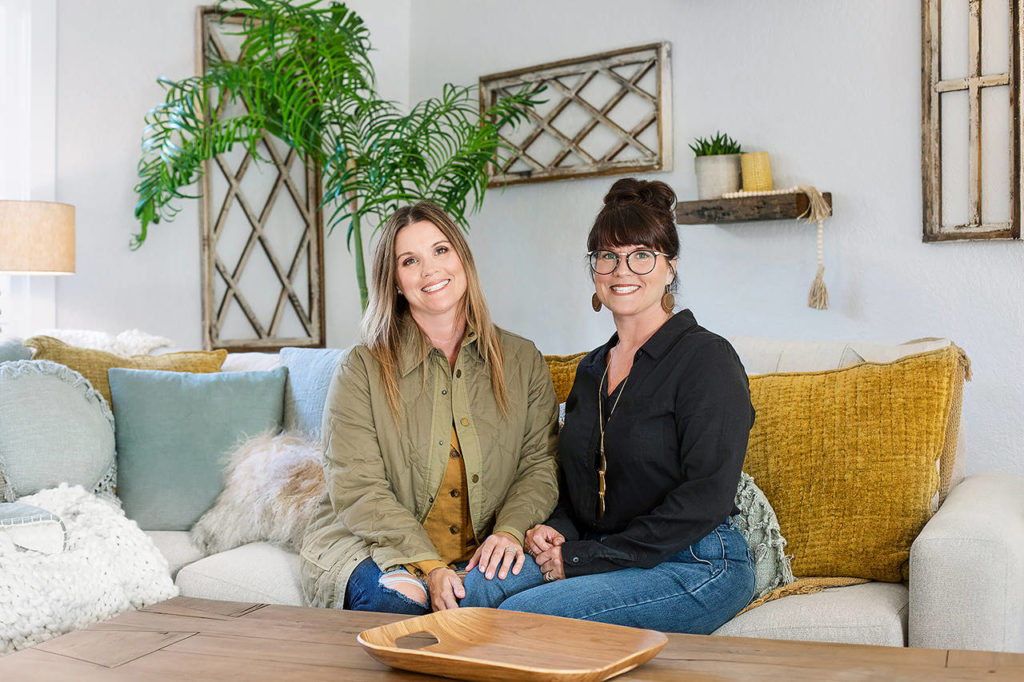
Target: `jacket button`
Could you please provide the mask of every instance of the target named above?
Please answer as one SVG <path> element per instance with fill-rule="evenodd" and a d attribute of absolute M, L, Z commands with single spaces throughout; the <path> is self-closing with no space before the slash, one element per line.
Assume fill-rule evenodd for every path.
<path fill-rule="evenodd" d="M 443 394 L 441 395 L 447 395 L 447 389 L 442 389 L 441 393 Z"/>
<path fill-rule="evenodd" d="M 468 426 L 469 424 L 470 423 L 468 418 L 462 418 L 461 420 L 461 424 L 464 426 Z"/>
<path fill-rule="evenodd" d="M 578 556 L 572 557 L 572 560 L 571 560 L 573 564 L 578 564 L 580 560 Z"/>
<path fill-rule="evenodd" d="M 439 441 L 439 446 L 443 446 L 444 445 L 444 441 L 442 440 L 443 441 Z"/>
<path fill-rule="evenodd" d="M 449 529 L 449 530 L 452 535 L 456 535 L 459 532 L 457 527 L 453 525 Z"/>
<path fill-rule="evenodd" d="M 458 369 L 455 374 L 456 378 L 461 378 L 462 373 L 461 370 L 462 369 Z"/>
<path fill-rule="evenodd" d="M 433 504 L 434 502 L 434 497 L 430 497 L 429 499 L 429 503 Z"/>
<path fill-rule="evenodd" d="M 472 477 L 472 481 L 473 483 L 477 483 L 479 480 L 479 475 L 475 474 Z"/>
<path fill-rule="evenodd" d="M 456 489 L 452 489 L 450 492 L 451 497 L 456 498 L 460 496 L 460 491 Z"/>

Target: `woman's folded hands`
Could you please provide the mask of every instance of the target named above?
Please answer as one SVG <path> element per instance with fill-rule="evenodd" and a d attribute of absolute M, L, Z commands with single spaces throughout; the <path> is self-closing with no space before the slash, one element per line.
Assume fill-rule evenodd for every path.
<path fill-rule="evenodd" d="M 539 524 L 526 532 L 526 543 L 527 551 L 533 556 L 541 571 L 545 576 L 545 580 L 550 581 L 565 578 L 561 553 L 561 546 L 565 541 L 565 537 L 551 526 Z"/>

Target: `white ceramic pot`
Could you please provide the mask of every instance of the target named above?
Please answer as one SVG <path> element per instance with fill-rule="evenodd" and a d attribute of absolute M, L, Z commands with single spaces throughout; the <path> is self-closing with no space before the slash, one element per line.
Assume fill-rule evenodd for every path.
<path fill-rule="evenodd" d="M 741 166 L 740 154 L 730 154 L 726 155 L 695 156 L 695 169 L 698 192 L 698 199 L 716 199 L 727 193 L 740 190 Z"/>

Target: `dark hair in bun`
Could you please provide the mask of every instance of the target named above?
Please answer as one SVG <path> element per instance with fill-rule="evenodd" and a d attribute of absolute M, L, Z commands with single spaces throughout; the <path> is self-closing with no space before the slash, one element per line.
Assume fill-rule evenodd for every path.
<path fill-rule="evenodd" d="M 660 181 L 646 181 L 633 178 L 624 178 L 615 182 L 604 198 L 604 205 L 595 220 L 587 241 L 588 251 L 630 245 L 643 245 L 666 254 L 671 258 L 678 257 L 679 240 L 673 214 L 676 195 L 668 185 Z"/>

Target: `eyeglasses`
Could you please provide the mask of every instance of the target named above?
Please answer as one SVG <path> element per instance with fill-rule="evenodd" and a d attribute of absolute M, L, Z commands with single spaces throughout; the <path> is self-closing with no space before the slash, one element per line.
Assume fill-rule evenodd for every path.
<path fill-rule="evenodd" d="M 637 249 L 625 255 L 626 263 L 629 270 L 638 275 L 647 275 L 655 268 L 658 256 L 670 257 L 666 254 L 649 249 Z M 596 250 L 588 253 L 591 270 L 597 274 L 605 275 L 613 273 L 617 269 L 622 257 L 618 253 L 607 250 Z"/>

